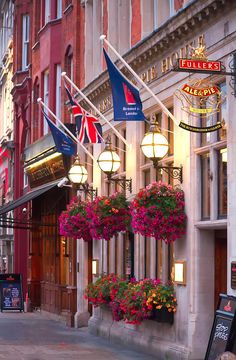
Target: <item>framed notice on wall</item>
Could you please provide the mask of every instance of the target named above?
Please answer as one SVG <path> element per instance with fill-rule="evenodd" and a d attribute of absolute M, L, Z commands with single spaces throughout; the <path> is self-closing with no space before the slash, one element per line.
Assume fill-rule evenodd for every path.
<path fill-rule="evenodd" d="M 17 310 L 22 311 L 23 309 L 23 301 L 22 286 L 22 282 L 21 275 L 19 274 L 0 274 L 0 287 L 1 307 L 1 311 L 6 310 Z"/>

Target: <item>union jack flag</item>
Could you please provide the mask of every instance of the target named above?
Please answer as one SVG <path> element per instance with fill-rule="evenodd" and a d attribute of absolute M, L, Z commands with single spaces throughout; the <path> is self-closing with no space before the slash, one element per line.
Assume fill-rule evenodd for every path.
<path fill-rule="evenodd" d="M 97 118 L 90 114 L 85 111 L 76 101 L 72 96 L 68 89 L 65 87 L 72 109 L 77 129 L 78 137 L 79 141 L 82 143 L 100 143 L 103 141 L 102 134 L 102 127 Z"/>

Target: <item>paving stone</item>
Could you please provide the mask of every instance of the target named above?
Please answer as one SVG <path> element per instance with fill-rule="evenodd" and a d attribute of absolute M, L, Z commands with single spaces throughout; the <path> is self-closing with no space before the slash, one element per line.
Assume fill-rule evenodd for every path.
<path fill-rule="evenodd" d="M 0 314 L 0 359 L 16 360 L 105 360 L 154 360 L 153 356 L 140 353 L 124 347 L 125 346 L 110 344 L 107 340 L 90 334 L 87 328 L 77 329 L 66 327 L 63 323 L 52 320 L 43 315 L 39 312 L 30 313 L 10 312 L 4 312 Z"/>

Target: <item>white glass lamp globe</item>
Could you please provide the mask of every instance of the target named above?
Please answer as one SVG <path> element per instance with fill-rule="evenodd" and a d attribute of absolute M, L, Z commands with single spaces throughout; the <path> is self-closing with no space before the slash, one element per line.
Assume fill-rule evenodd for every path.
<path fill-rule="evenodd" d="M 115 172 L 119 169 L 121 162 L 119 155 L 113 150 L 108 148 L 105 148 L 105 149 L 99 156 L 97 161 L 100 168 L 103 172 L 107 174 L 111 174 Z"/>
<path fill-rule="evenodd" d="M 169 146 L 168 142 L 165 136 L 160 133 L 161 132 L 149 131 L 151 132 L 146 133 L 143 139 L 141 144 L 141 148 L 145 156 L 150 159 L 161 159 L 167 154 Z"/>
<path fill-rule="evenodd" d="M 69 171 L 68 176 L 70 181 L 75 184 L 84 184 L 86 181 L 88 177 L 88 173 L 86 169 L 83 165 L 82 166 L 78 157 L 77 157 L 74 163 Z"/>

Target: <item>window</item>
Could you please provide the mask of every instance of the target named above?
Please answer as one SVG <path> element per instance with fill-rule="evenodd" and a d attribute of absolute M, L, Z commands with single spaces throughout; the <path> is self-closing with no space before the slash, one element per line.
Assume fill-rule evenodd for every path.
<path fill-rule="evenodd" d="M 49 73 L 47 70 L 44 74 L 44 103 L 47 107 L 49 104 Z M 43 133 L 45 136 L 48 132 L 48 125 L 46 120 L 44 116 L 44 124 Z"/>
<path fill-rule="evenodd" d="M 144 277 L 146 278 L 151 277 L 150 269 L 151 259 L 151 246 L 150 241 L 151 241 L 150 237 L 146 237 L 145 235 L 144 240 L 144 252 L 145 260 Z"/>
<path fill-rule="evenodd" d="M 60 120 L 61 116 L 61 66 L 62 65 L 58 64 L 56 66 L 56 115 Z"/>
<path fill-rule="evenodd" d="M 61 18 L 62 16 L 62 0 L 57 0 L 57 12 L 56 16 L 57 18 Z"/>
<path fill-rule="evenodd" d="M 66 52 L 65 57 L 65 70 L 67 74 L 67 75 L 73 82 L 73 54 L 72 47 L 69 45 Z"/>
<path fill-rule="evenodd" d="M 207 154 L 201 155 L 201 174 L 202 178 L 201 180 L 202 192 L 201 196 L 202 202 L 202 208 L 201 215 L 202 219 L 209 219 L 210 217 L 210 157 L 208 152 Z"/>
<path fill-rule="evenodd" d="M 174 154 L 174 124 L 172 119 L 168 116 L 168 137 L 167 135 L 169 146 L 168 155 L 170 156 Z M 173 108 L 171 108 L 167 110 L 169 110 L 172 115 L 173 113 Z"/>
<path fill-rule="evenodd" d="M 124 266 L 123 273 L 127 278 L 131 278 L 134 277 L 134 234 L 130 232 L 129 233 L 123 234 L 123 240 L 124 248 L 123 246 L 124 252 L 123 256 L 124 262 Z"/>
<path fill-rule="evenodd" d="M 226 83 L 224 82 L 218 85 L 220 89 L 221 95 L 224 98 L 225 95 L 225 102 L 224 100 L 220 107 L 220 111 L 217 115 L 217 120 L 223 124 L 222 129 L 219 130 L 218 135 L 218 140 L 222 140 L 226 139 L 227 134 L 226 127 L 227 120 L 226 117 L 227 106 L 226 87 Z"/>
<path fill-rule="evenodd" d="M 22 22 L 22 70 L 24 70 L 28 67 L 29 63 L 29 15 L 23 15 Z"/>
<path fill-rule="evenodd" d="M 34 85 L 33 92 L 33 116 L 34 114 L 32 121 L 32 134 L 33 138 L 32 140 L 33 142 L 37 140 L 39 135 L 39 108 L 37 100 L 39 97 L 39 82 L 38 78 L 37 78 Z"/>
<path fill-rule="evenodd" d="M 226 217 L 227 215 L 227 149 L 225 148 L 218 151 L 218 216 L 219 218 Z"/>
<path fill-rule="evenodd" d="M 45 11 L 44 24 L 47 24 L 50 20 L 51 15 L 50 10 L 50 4 L 51 0 L 45 0 Z"/>

